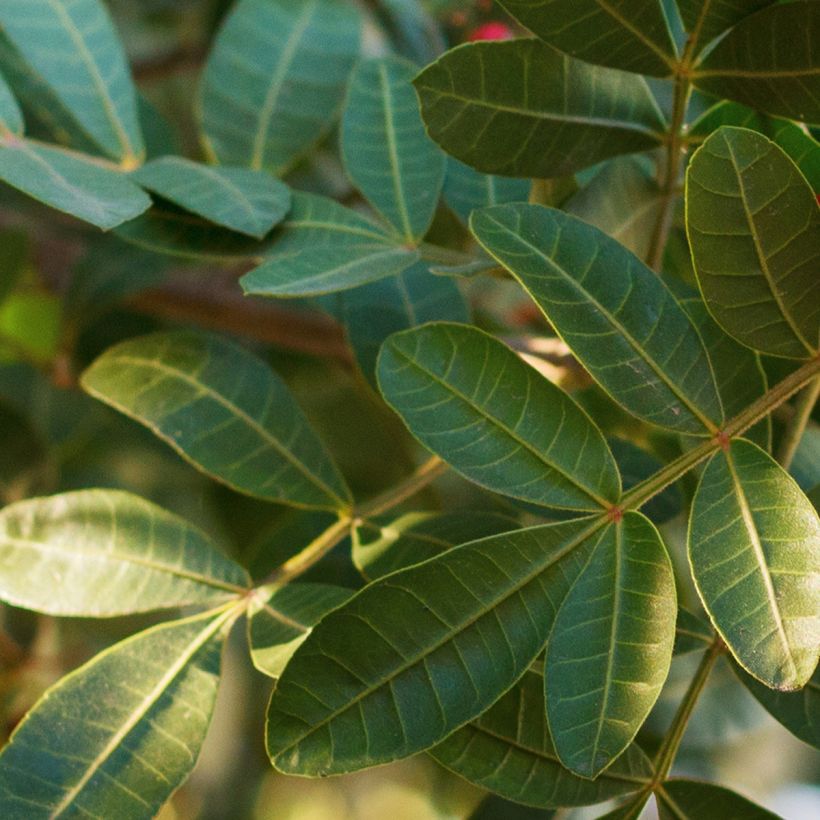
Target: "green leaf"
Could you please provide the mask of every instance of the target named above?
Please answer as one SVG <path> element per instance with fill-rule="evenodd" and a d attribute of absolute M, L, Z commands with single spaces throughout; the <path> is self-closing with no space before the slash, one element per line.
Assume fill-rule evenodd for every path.
<path fill-rule="evenodd" d="M 378 10 L 387 18 L 385 22 L 394 45 L 400 53 L 417 63 L 426 63 L 435 59 L 446 47 L 445 37 L 435 16 L 416 0 L 380 0 Z"/>
<path fill-rule="evenodd" d="M 675 48 L 660 0 L 500 0 L 503 7 L 542 40 L 557 49 L 581 60 L 641 74 L 667 76 L 672 73 L 676 57 Z"/>
<path fill-rule="evenodd" d="M 267 722 L 267 748 L 275 767 L 282 772 L 316 776 L 347 772 L 399 759 L 428 748 L 486 710 L 522 676 L 546 642 L 557 608 L 590 552 L 602 541 L 614 542 L 613 530 L 600 521 L 585 519 L 513 532 L 463 545 L 425 563 L 391 574 L 368 586 L 320 622 L 292 658 L 272 695 Z"/>
<path fill-rule="evenodd" d="M 474 213 L 470 227 L 481 244 L 520 281 L 583 365 L 603 388 L 631 413 L 654 424 L 687 433 L 716 432 L 724 418 L 707 352 L 688 316 L 662 282 L 639 259 L 601 231 L 559 211 L 534 205 L 506 205 Z"/>
<path fill-rule="evenodd" d="M 694 84 L 707 93 L 734 100 L 774 115 L 811 123 L 820 123 L 820 95 L 818 91 L 820 63 L 815 45 L 820 37 L 820 6 L 813 0 L 796 0 L 788 3 L 775 3 L 743 19 L 722 38 L 697 67 L 693 75 Z"/>
<path fill-rule="evenodd" d="M 99 165 L 90 158 L 68 152 L 63 149 L 0 133 L 0 180 L 51 207 L 69 214 L 105 230 L 110 229 L 143 213 L 150 205 L 150 198 L 125 175 L 111 168 Z"/>
<path fill-rule="evenodd" d="M 615 159 L 604 166 L 588 184 L 568 200 L 563 210 L 600 229 L 642 259 L 647 258 L 658 213 L 661 207 L 662 199 L 659 189 L 643 164 L 633 157 L 624 157 Z"/>
<path fill-rule="evenodd" d="M 427 136 L 420 116 L 418 99 L 411 82 L 417 70 L 411 64 L 394 57 L 366 60 L 359 64 L 352 77 L 342 124 L 341 147 L 344 165 L 350 179 L 375 209 L 383 215 L 405 241 L 412 244 L 420 240 L 430 227 L 441 194 L 445 170 L 445 156 Z"/>
<path fill-rule="evenodd" d="M 138 118 L 136 95 L 122 47 L 104 4 L 98 0 L 5 0 L 0 7 L 0 28 L 94 142 L 109 155 L 127 165 L 137 165 L 144 155 L 144 147 Z"/>
<path fill-rule="evenodd" d="M 714 636 L 712 629 L 699 617 L 679 606 L 677 619 L 675 640 L 673 652 L 674 656 L 705 650 L 712 643 Z"/>
<path fill-rule="evenodd" d="M 743 820 L 779 820 L 779 816 L 766 810 L 734 792 L 714 784 L 688 780 L 674 779 L 666 782 L 655 791 L 660 820 L 726 820 L 726 818 L 743 818 Z"/>
<path fill-rule="evenodd" d="M 629 800 L 598 818 L 598 820 L 639 820 L 648 801 L 651 794 L 650 792 L 641 792 Z"/>
<path fill-rule="evenodd" d="M 774 142 L 792 159 L 808 182 L 815 194 L 820 194 L 820 144 L 803 125 L 778 119 L 770 119 L 767 129 L 767 133 Z"/>
<path fill-rule="evenodd" d="M 305 583 L 293 583 L 271 591 L 267 598 L 257 597 L 249 610 L 248 629 L 248 640 L 253 664 L 258 670 L 271 677 L 279 678 L 296 649 L 304 642 L 313 627 L 329 612 L 346 602 L 353 595 L 352 590 L 325 584 Z"/>
<path fill-rule="evenodd" d="M 0 137 L 6 137 L 8 132 L 18 137 L 23 135 L 24 125 L 22 113 L 15 97 L 10 87 L 0 73 Z"/>
<path fill-rule="evenodd" d="M 699 0 L 677 0 L 678 8 L 687 31 L 697 38 L 700 50 L 719 35 L 736 25 L 739 21 L 765 6 L 772 5 L 773 0 L 718 0 L 718 2 Z"/>
<path fill-rule="evenodd" d="M 527 806 L 507 800 L 494 794 L 488 794 L 466 819 L 468 820 L 548 820 L 555 817 L 555 812 Z"/>
<path fill-rule="evenodd" d="M 274 235 L 272 253 L 255 269 L 241 278 L 240 282 L 246 294 L 280 297 L 313 296 L 348 289 L 400 273 L 419 260 L 418 251 L 400 245 L 377 225 L 354 211 L 324 197 L 294 192 L 291 212 Z"/>
<path fill-rule="evenodd" d="M 652 764 L 637 744 L 632 744 L 613 764 L 594 781 L 578 777 L 561 765 L 550 735 L 544 709 L 544 691 L 542 675 L 529 670 L 523 678 L 490 709 L 474 721 L 455 732 L 431 751 L 432 756 L 444 766 L 473 783 L 515 801 L 544 808 L 592 805 L 642 789 L 652 777 Z"/>
<path fill-rule="evenodd" d="M 820 749 L 820 667 L 803 688 L 795 692 L 780 692 L 763 685 L 753 678 L 735 669 L 740 680 L 763 707 L 781 724 L 801 740 L 817 749 Z"/>
<path fill-rule="evenodd" d="M 820 656 L 820 596 L 816 593 L 820 562 L 816 544 L 820 543 L 820 521 L 814 509 L 793 480 L 770 456 L 753 444 L 742 439 L 733 441 L 729 449 L 715 454 L 705 468 L 693 502 L 689 536 L 689 554 L 695 585 L 715 627 L 743 668 L 767 685 L 784 691 L 799 688 L 810 679 Z"/>
<path fill-rule="evenodd" d="M 379 358 L 378 378 L 382 394 L 421 443 L 441 457 L 465 477 L 490 490 L 533 503 L 567 509 L 593 511 L 612 506 L 620 499 L 620 480 L 617 467 L 600 431 L 576 403 L 499 341 L 473 327 L 446 323 L 435 323 L 389 337 Z"/>
<path fill-rule="evenodd" d="M 687 174 L 686 195 L 687 231 L 699 284 L 710 312 L 726 331 L 745 345 L 766 353 L 791 358 L 810 358 L 820 347 L 820 281 L 816 275 L 820 252 L 820 216 L 814 194 L 793 162 L 772 142 L 756 132 L 726 126 L 708 138 L 692 158 Z"/>
<path fill-rule="evenodd" d="M 676 595 L 672 565 L 661 538 L 650 522 L 639 513 L 627 513 L 615 529 L 615 541 L 600 542 L 561 606 L 548 642 L 545 671 L 545 687 L 548 719 L 555 748 L 564 766 L 583 777 L 595 778 L 630 745 L 658 697 L 668 674 L 675 635 Z"/>
<path fill-rule="evenodd" d="M 81 383 L 87 392 L 148 427 L 193 465 L 239 492 L 296 506 L 333 509 L 348 507 L 351 495 L 330 456 L 284 384 L 263 361 L 233 343 L 209 334 L 183 330 L 157 333 L 128 340 L 109 349 L 82 374 Z"/>
<path fill-rule="evenodd" d="M 204 72 L 199 98 L 199 118 L 209 152 L 221 163 L 271 170 L 278 175 L 294 165 L 329 130 L 343 103 L 347 80 L 360 50 L 361 16 L 355 6 L 343 0 L 241 0 L 233 6 L 219 33 Z"/>
<path fill-rule="evenodd" d="M 115 490 L 83 490 L 11 504 L 0 511 L 0 597 L 8 603 L 55 615 L 103 617 L 218 601 L 241 593 L 250 584 L 246 571 L 220 553 L 205 534 L 184 520 L 136 496 Z"/>
<path fill-rule="evenodd" d="M 518 179 L 495 176 L 481 173 L 451 157 L 448 158 L 443 194 L 447 204 L 466 225 L 473 210 L 493 205 L 519 201 L 527 202 L 532 184 L 529 179 Z"/>
<path fill-rule="evenodd" d="M 220 653 L 232 612 L 222 610 L 154 627 L 106 650 L 53 686 L 19 725 L 0 755 L 0 816 L 33 820 L 73 816 L 152 818 L 192 770 L 204 741 L 214 706 L 220 674 Z"/>
<path fill-rule="evenodd" d="M 132 179 L 145 188 L 183 208 L 223 227 L 261 239 L 284 218 L 290 208 L 290 195 L 288 187 L 265 171 L 204 165 L 179 157 L 168 156 L 153 160 L 131 174 Z"/>
<path fill-rule="evenodd" d="M 565 175 L 613 156 L 657 147 L 666 125 L 643 77 L 592 65 L 572 59 L 535 40 L 523 39 L 498 43 L 471 43 L 452 50 L 426 69 L 415 80 L 428 132 L 449 154 L 485 173 L 524 177 L 553 177 Z"/>
<path fill-rule="evenodd" d="M 411 512 L 394 519 L 387 517 L 376 520 L 366 520 L 353 530 L 353 548 L 352 557 L 356 566 L 367 579 L 375 579 L 434 557 L 457 545 L 517 529 L 519 525 L 515 519 L 492 512 L 469 511 L 439 513 Z"/>
<path fill-rule="evenodd" d="M 346 292 L 343 297 L 342 312 L 346 334 L 362 372 L 374 388 L 377 357 L 382 344 L 391 334 L 435 320 L 469 321 L 469 309 L 456 283 L 449 279 L 431 275 L 425 263 L 419 262 L 402 273 Z"/>

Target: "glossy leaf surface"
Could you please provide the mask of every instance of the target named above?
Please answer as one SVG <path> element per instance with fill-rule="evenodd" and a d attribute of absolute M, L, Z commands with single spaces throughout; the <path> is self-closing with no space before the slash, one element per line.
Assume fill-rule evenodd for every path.
<path fill-rule="evenodd" d="M 53 687 L 21 723 L 0 755 L 0 813 L 3 817 L 36 820 L 65 816 L 140 818 L 153 817 L 193 768 L 206 734 L 216 696 L 220 672 L 220 658 L 226 614 L 209 614 L 154 627 L 106 650 Z"/>
<path fill-rule="evenodd" d="M 553 177 L 567 174 L 616 155 L 649 149 L 657 145 L 664 127 L 663 119 L 643 77 L 576 61 L 535 40 L 523 39 L 504 43 L 474 43 L 455 48 L 424 70 L 415 80 L 428 133 L 452 156 L 485 173 L 527 177 Z"/>
<path fill-rule="evenodd" d="M 660 0 L 501 0 L 501 5 L 542 40 L 559 50 L 584 61 L 643 74 L 666 76 L 670 73 L 675 57 L 675 48 Z"/>
<path fill-rule="evenodd" d="M 612 530 L 587 519 L 523 530 L 463 545 L 427 562 L 377 580 L 323 620 L 294 655 L 274 691 L 268 712 L 267 748 L 275 767 L 283 772 L 310 775 L 343 773 L 405 757 L 434 745 L 484 711 L 521 677 L 544 645 L 558 607 L 588 555 L 601 540 L 614 540 Z M 366 645 L 368 652 L 350 651 Z"/>
<path fill-rule="evenodd" d="M 209 334 L 180 330 L 133 338 L 110 348 L 85 371 L 81 382 L 86 391 L 148 427 L 186 459 L 217 480 L 250 495 L 300 506 L 332 509 L 349 505 L 349 492 L 337 468 L 283 382 L 260 359 L 231 342 Z"/>
<path fill-rule="evenodd" d="M 741 439 L 732 442 L 729 450 L 716 453 L 705 468 L 693 502 L 689 536 L 689 555 L 695 584 L 712 621 L 740 664 L 751 674 L 774 689 L 789 690 L 803 686 L 813 674 L 820 655 L 820 557 L 816 548 L 820 540 L 820 519 L 797 485 L 770 456 L 753 444 Z"/>
<path fill-rule="evenodd" d="M 342 124 L 341 143 L 342 155 L 347 175 L 377 211 L 381 213 L 406 242 L 415 243 L 426 234 L 435 213 L 444 180 L 445 156 L 427 136 L 420 116 L 418 99 L 411 82 L 417 70 L 411 64 L 397 58 L 382 58 L 361 62 L 353 73 Z"/>
<path fill-rule="evenodd" d="M 105 6 L 100 0 L 5 0 L 0 6 L 0 28 L 93 141 L 109 155 L 130 165 L 138 163 L 145 154 L 137 111 L 136 95 L 123 50 Z"/>
<path fill-rule="evenodd" d="M 725 820 L 729 818 L 743 818 L 743 820 L 778 820 L 778 815 L 766 810 L 734 792 L 714 784 L 697 781 L 674 779 L 663 784 L 656 794 L 660 820 Z"/>
<path fill-rule="evenodd" d="M 630 412 L 654 424 L 689 434 L 716 430 L 724 417 L 709 359 L 698 333 L 672 294 L 640 260 L 601 231 L 559 211 L 532 205 L 505 205 L 475 213 L 471 221 L 472 231 L 487 251 L 506 267 L 522 284 L 592 376 Z"/>
<path fill-rule="evenodd" d="M 351 590 L 324 584 L 304 583 L 292 583 L 275 590 L 267 598 L 258 600 L 252 605 L 248 622 L 248 633 L 251 657 L 255 667 L 265 674 L 275 678 L 279 677 L 296 649 L 303 643 L 313 626 L 330 611 L 344 603 L 352 594 Z"/>
<path fill-rule="evenodd" d="M 708 308 L 721 326 L 741 342 L 762 352 L 793 358 L 810 358 L 820 347 L 820 281 L 815 273 L 820 259 L 820 213 L 813 193 L 793 162 L 770 139 L 749 130 L 725 127 L 709 137 L 692 158 L 687 175 L 687 229 L 697 277 Z"/>
<path fill-rule="evenodd" d="M 640 789 L 652 778 L 651 762 L 637 745 L 633 744 L 604 772 L 594 781 L 573 774 L 561 765 L 550 735 L 544 709 L 544 689 L 542 675 L 530 671 L 489 710 L 471 723 L 458 730 L 430 752 L 444 766 L 475 784 L 516 801 L 545 808 L 596 804 Z"/>
<path fill-rule="evenodd" d="M 286 215 L 290 207 L 290 193 L 286 186 L 266 172 L 241 168 L 203 165 L 180 157 L 167 156 L 152 160 L 132 174 L 132 178 L 144 187 L 181 207 L 223 227 L 261 239 Z"/>
<path fill-rule="evenodd" d="M 820 123 L 820 59 L 816 46 L 820 36 L 820 6 L 812 0 L 797 0 L 789 3 L 774 3 L 743 19 L 711 50 L 694 72 L 693 79 L 697 88 L 719 97 L 726 97 L 774 115 L 811 123 Z"/>
<path fill-rule="evenodd" d="M 248 587 L 249 578 L 243 569 L 218 551 L 206 535 L 184 520 L 136 496 L 116 490 L 80 490 L 50 497 L 17 502 L 0 510 L 0 597 L 12 604 L 55 615 L 103 617 L 224 600 Z"/>
<path fill-rule="evenodd" d="M 655 702 L 666 679 L 672 655 L 677 608 L 674 575 L 669 557 L 656 529 L 641 514 L 627 513 L 615 529 L 615 542 L 601 541 L 560 608 L 547 647 L 545 686 L 548 719 L 555 748 L 564 765 L 581 776 L 594 778 L 621 754 L 633 740 Z"/>
<path fill-rule="evenodd" d="M 199 100 L 199 115 L 207 147 L 220 163 L 281 172 L 303 156 L 331 126 L 342 105 L 348 78 L 359 51 L 361 20 L 356 7 L 344 0 L 240 0 L 229 13 L 216 39 L 204 73 Z"/>
<path fill-rule="evenodd" d="M 598 428 L 570 397 L 539 374 L 502 343 L 474 328 L 446 323 L 436 323 L 389 337 L 379 360 L 379 384 L 383 394 L 418 439 L 467 478 L 491 490 L 536 504 L 591 511 L 613 505 L 620 496 L 620 480 L 615 462 Z"/>

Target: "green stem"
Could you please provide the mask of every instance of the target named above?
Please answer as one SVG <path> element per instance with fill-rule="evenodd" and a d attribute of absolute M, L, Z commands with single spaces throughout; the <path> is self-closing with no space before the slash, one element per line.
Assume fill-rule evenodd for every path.
<path fill-rule="evenodd" d="M 794 413 L 786 428 L 777 453 L 777 460 L 786 471 L 790 467 L 814 408 L 820 394 L 820 377 L 817 378 L 800 392 L 795 403 Z"/>

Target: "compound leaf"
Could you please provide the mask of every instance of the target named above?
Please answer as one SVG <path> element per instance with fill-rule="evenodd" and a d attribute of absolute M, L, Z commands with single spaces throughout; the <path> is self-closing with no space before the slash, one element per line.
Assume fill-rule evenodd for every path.
<path fill-rule="evenodd" d="M 711 620 L 741 666 L 769 687 L 791 691 L 805 685 L 815 670 L 820 654 L 820 557 L 816 548 L 820 540 L 820 521 L 815 510 L 790 476 L 759 447 L 742 439 L 733 441 L 727 450 L 716 453 L 706 466 L 693 501 L 689 535 L 689 556 L 696 587 Z"/>
<path fill-rule="evenodd" d="M 473 213 L 471 229 L 483 247 L 519 280 L 591 375 L 630 412 L 650 422 L 681 432 L 699 434 L 716 432 L 724 417 L 708 354 L 692 322 L 665 285 L 639 259 L 603 232 L 567 214 L 540 206 L 511 204 Z"/>
<path fill-rule="evenodd" d="M 44 498 L 24 500 L 7 506 L 0 513 L 0 597 L 8 603 L 55 615 L 105 617 L 187 605 L 207 603 L 243 592 L 250 582 L 246 572 L 215 548 L 208 537 L 188 522 L 136 496 L 116 490 L 82 490 Z"/>
<path fill-rule="evenodd" d="M 769 354 L 793 358 L 810 358 L 820 347 L 820 281 L 816 274 L 820 256 L 820 214 L 813 192 L 792 160 L 772 141 L 750 130 L 724 126 L 707 139 L 692 158 L 687 175 L 687 228 L 696 274 L 708 308 L 722 328 L 745 345 Z"/>
<path fill-rule="evenodd" d="M 3 817 L 39 820 L 61 816 L 85 816 L 131 818 L 153 817 L 191 771 L 204 741 L 215 702 L 220 674 L 222 644 L 231 616 L 230 609 L 157 626 L 109 648 L 55 685 L 20 723 L 0 755 L 0 813 Z"/>
<path fill-rule="evenodd" d="M 109 155 L 127 165 L 137 165 L 145 155 L 138 115 L 136 92 L 130 76 L 126 58 L 105 5 L 98 0 L 4 0 L 0 7 L 0 28 L 93 141 Z"/>
<path fill-rule="evenodd" d="M 199 116 L 207 148 L 220 163 L 268 170 L 280 174 L 294 165 L 329 130 L 342 105 L 349 75 L 359 52 L 361 32 L 361 15 L 354 5 L 344 0 L 239 0 L 223 23 L 205 69 L 199 97 Z"/>
<path fill-rule="evenodd" d="M 183 330 L 157 333 L 116 344 L 99 357 L 83 374 L 81 382 L 87 392 L 148 427 L 193 465 L 236 490 L 260 498 L 305 507 L 335 509 L 349 506 L 350 494 L 333 461 L 284 384 L 263 361 L 233 343 L 209 334 Z"/>
<path fill-rule="evenodd" d="M 268 713 L 266 746 L 275 767 L 282 772 L 316 776 L 348 772 L 395 760 L 425 750 L 486 710 L 524 674 L 545 643 L 557 608 L 589 554 L 601 541 L 614 542 L 614 531 L 602 521 L 586 519 L 511 532 L 457 547 L 438 557 L 375 581 L 321 621 L 293 656 L 273 693 Z"/>
<path fill-rule="evenodd" d="M 427 136 L 420 116 L 418 99 L 411 82 L 417 70 L 411 64 L 394 57 L 363 61 L 354 71 L 342 124 L 341 143 L 343 161 L 349 177 L 376 210 L 382 214 L 405 242 L 413 244 L 425 235 L 433 219 L 442 188 L 445 170 L 445 156 Z"/>
<path fill-rule="evenodd" d="M 209 166 L 180 157 L 166 156 L 151 161 L 131 174 L 132 179 L 144 187 L 181 207 L 223 227 L 260 239 L 285 217 L 290 208 L 290 195 L 288 187 L 267 172 L 233 167 Z"/>
<path fill-rule="evenodd" d="M 538 504 L 577 510 L 595 511 L 614 505 L 620 497 L 620 478 L 613 458 L 600 431 L 576 403 L 498 340 L 472 327 L 447 323 L 434 323 L 389 337 L 379 358 L 378 378 L 382 394 L 418 439 L 470 480 L 495 492 Z"/>
<path fill-rule="evenodd" d="M 583 777 L 595 778 L 630 745 L 660 693 L 669 669 L 675 636 L 676 610 L 675 582 L 671 562 L 657 531 L 640 513 L 627 513 L 615 529 L 615 543 L 600 543 L 561 606 L 548 643 L 545 672 L 545 687 L 548 719 L 555 747 L 563 765 Z"/>
<path fill-rule="evenodd" d="M 543 808 L 591 805 L 639 790 L 652 778 L 651 762 L 636 744 L 631 744 L 621 756 L 594 781 L 574 775 L 561 764 L 552 741 L 545 714 L 543 676 L 533 671 L 529 672 L 488 711 L 450 736 L 430 752 L 439 763 L 473 783 L 515 801 Z"/>
<path fill-rule="evenodd" d="M 562 176 L 616 155 L 657 147 L 665 127 L 662 115 L 643 77 L 588 64 L 559 53 L 537 40 L 522 39 L 498 43 L 471 43 L 452 50 L 424 70 L 415 80 L 428 132 L 449 154 L 483 172 L 510 176 L 547 178 Z"/>
<path fill-rule="evenodd" d="M 660 0 L 501 0 L 501 5 L 538 37 L 555 48 L 581 60 L 641 74 L 664 76 L 671 74 L 675 61 L 675 48 Z"/>

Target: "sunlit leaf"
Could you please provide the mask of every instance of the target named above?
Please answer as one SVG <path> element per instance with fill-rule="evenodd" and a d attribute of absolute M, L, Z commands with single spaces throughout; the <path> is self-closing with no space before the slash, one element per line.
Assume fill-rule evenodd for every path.
<path fill-rule="evenodd" d="M 594 778 L 624 751 L 633 740 L 655 702 L 666 679 L 672 655 L 677 608 L 674 577 L 671 562 L 657 531 L 642 515 L 628 512 L 615 528 L 614 542 L 601 542 L 569 592 L 557 615 L 547 647 L 545 686 L 548 720 L 557 752 L 564 765 L 581 776 Z"/>
<path fill-rule="evenodd" d="M 115 490 L 83 490 L 44 498 L 21 501 L 0 510 L 0 597 L 8 603 L 56 615 L 101 617 L 224 600 L 247 587 L 249 580 L 245 571 L 218 551 L 204 533 L 180 518 L 136 496 Z"/>
<path fill-rule="evenodd" d="M 220 163 L 281 172 L 307 153 L 331 126 L 342 105 L 348 77 L 359 51 L 361 20 L 356 6 L 344 0 L 241 0 L 235 4 L 221 28 L 205 68 L 199 99 L 199 116 L 207 147 Z"/>
<path fill-rule="evenodd" d="M 432 756 L 449 769 L 477 785 L 519 802 L 540 807 L 565 807 L 596 804 L 641 789 L 652 777 L 651 762 L 636 744 L 632 744 L 609 768 L 593 781 L 573 774 L 561 765 L 550 735 L 544 709 L 544 689 L 542 675 L 529 670 L 525 676 L 488 711 L 472 722 L 454 733 L 431 751 Z"/>
<path fill-rule="evenodd" d="M 292 583 L 274 590 L 266 598 L 257 597 L 249 612 L 248 635 L 251 657 L 255 667 L 268 676 L 278 678 L 297 648 L 304 642 L 314 625 L 325 615 L 348 600 L 352 594 L 351 590 L 324 584 L 304 583 Z"/>
<path fill-rule="evenodd" d="M 642 77 L 574 60 L 535 40 L 522 39 L 503 43 L 471 43 L 452 50 L 423 71 L 414 81 L 421 100 L 423 117 L 431 135 L 450 155 L 486 173 L 528 177 L 559 177 L 613 156 L 653 148 L 659 143 L 664 127 L 663 117 Z"/>
<path fill-rule="evenodd" d="M 774 3 L 744 18 L 722 38 L 697 67 L 693 75 L 694 84 L 702 90 L 719 97 L 725 97 L 775 115 L 811 123 L 820 123 L 820 96 L 817 92 L 820 75 L 820 58 L 815 47 L 820 35 L 820 5 L 812 0 L 796 0 L 788 3 Z"/>
<path fill-rule="evenodd" d="M 399 58 L 382 58 L 361 62 L 352 77 L 342 124 L 341 143 L 343 161 L 349 177 L 377 211 L 382 214 L 406 242 L 415 243 L 425 235 L 433 219 L 444 180 L 445 156 L 427 136 L 420 116 L 418 99 L 411 82 L 417 69 Z"/>
<path fill-rule="evenodd" d="M 716 432 L 724 416 L 707 352 L 688 316 L 657 276 L 629 251 L 597 229 L 559 211 L 532 205 L 504 205 L 472 214 L 471 229 L 486 250 L 503 264 L 522 284 L 592 376 L 631 413 L 655 424 L 686 433 Z"/>
<path fill-rule="evenodd" d="M 349 492 L 333 461 L 284 384 L 263 361 L 231 342 L 209 334 L 179 330 L 130 339 L 107 350 L 83 373 L 82 384 L 86 391 L 148 427 L 194 465 L 234 489 L 258 497 L 299 506 L 335 509 L 349 506 Z"/>
<path fill-rule="evenodd" d="M 601 542 L 615 543 L 612 528 L 588 519 L 512 532 L 463 545 L 431 560 L 375 581 L 321 621 L 291 659 L 273 694 L 268 712 L 267 749 L 276 768 L 286 773 L 321 775 L 347 772 L 405 757 L 433 746 L 463 724 L 482 713 L 523 675 L 543 646 L 560 603 L 591 552 Z"/>
<path fill-rule="evenodd" d="M 660 820 L 724 820 L 728 818 L 743 818 L 743 820 L 778 820 L 779 816 L 766 810 L 734 792 L 711 783 L 674 779 L 666 782 L 655 791 Z"/>
<path fill-rule="evenodd" d="M 220 655 L 225 632 L 231 612 L 211 613 L 154 627 L 106 650 L 52 688 L 21 723 L 0 755 L 0 816 L 30 820 L 74 816 L 152 818 L 192 770 L 204 740 L 214 706 L 220 674 Z"/>
<path fill-rule="evenodd" d="M 0 7 L 0 28 L 87 133 L 107 154 L 130 165 L 137 164 L 145 154 L 137 111 L 136 94 L 130 75 L 125 55 L 105 6 L 100 0 L 4 0 Z"/>
<path fill-rule="evenodd" d="M 753 444 L 742 439 L 733 441 L 727 450 L 716 453 L 705 468 L 693 502 L 689 536 L 689 553 L 695 584 L 714 625 L 740 664 L 752 675 L 773 688 L 791 690 L 803 686 L 813 674 L 820 655 L 820 557 L 816 548 L 820 540 L 820 518 L 796 484 L 770 456 Z"/>
<path fill-rule="evenodd" d="M 692 158 L 687 175 L 687 229 L 698 280 L 709 311 L 725 330 L 747 346 L 770 354 L 794 358 L 810 358 L 820 347 L 820 281 L 816 274 L 820 251 L 820 215 L 814 194 L 793 162 L 770 139 L 749 130 L 726 127 L 711 135 Z"/>
<path fill-rule="evenodd" d="M 660 0 L 617 0 L 613 2 L 605 0 L 501 0 L 501 5 L 542 40 L 559 50 L 584 61 L 643 74 L 666 76 L 670 74 L 675 60 L 675 48 Z"/>
<path fill-rule="evenodd" d="M 240 168 L 204 165 L 179 157 L 168 156 L 152 160 L 130 175 L 141 186 L 183 208 L 219 225 L 260 239 L 285 217 L 290 207 L 290 193 L 285 185 L 266 172 Z"/>
<path fill-rule="evenodd" d="M 475 328 L 447 323 L 436 323 L 394 335 L 386 342 L 379 360 L 379 385 L 386 400 L 397 411 L 415 437 L 469 479 L 493 491 L 538 504 L 587 511 L 613 506 L 620 496 L 620 481 L 616 465 L 600 431 L 575 402 L 499 341 Z"/>

